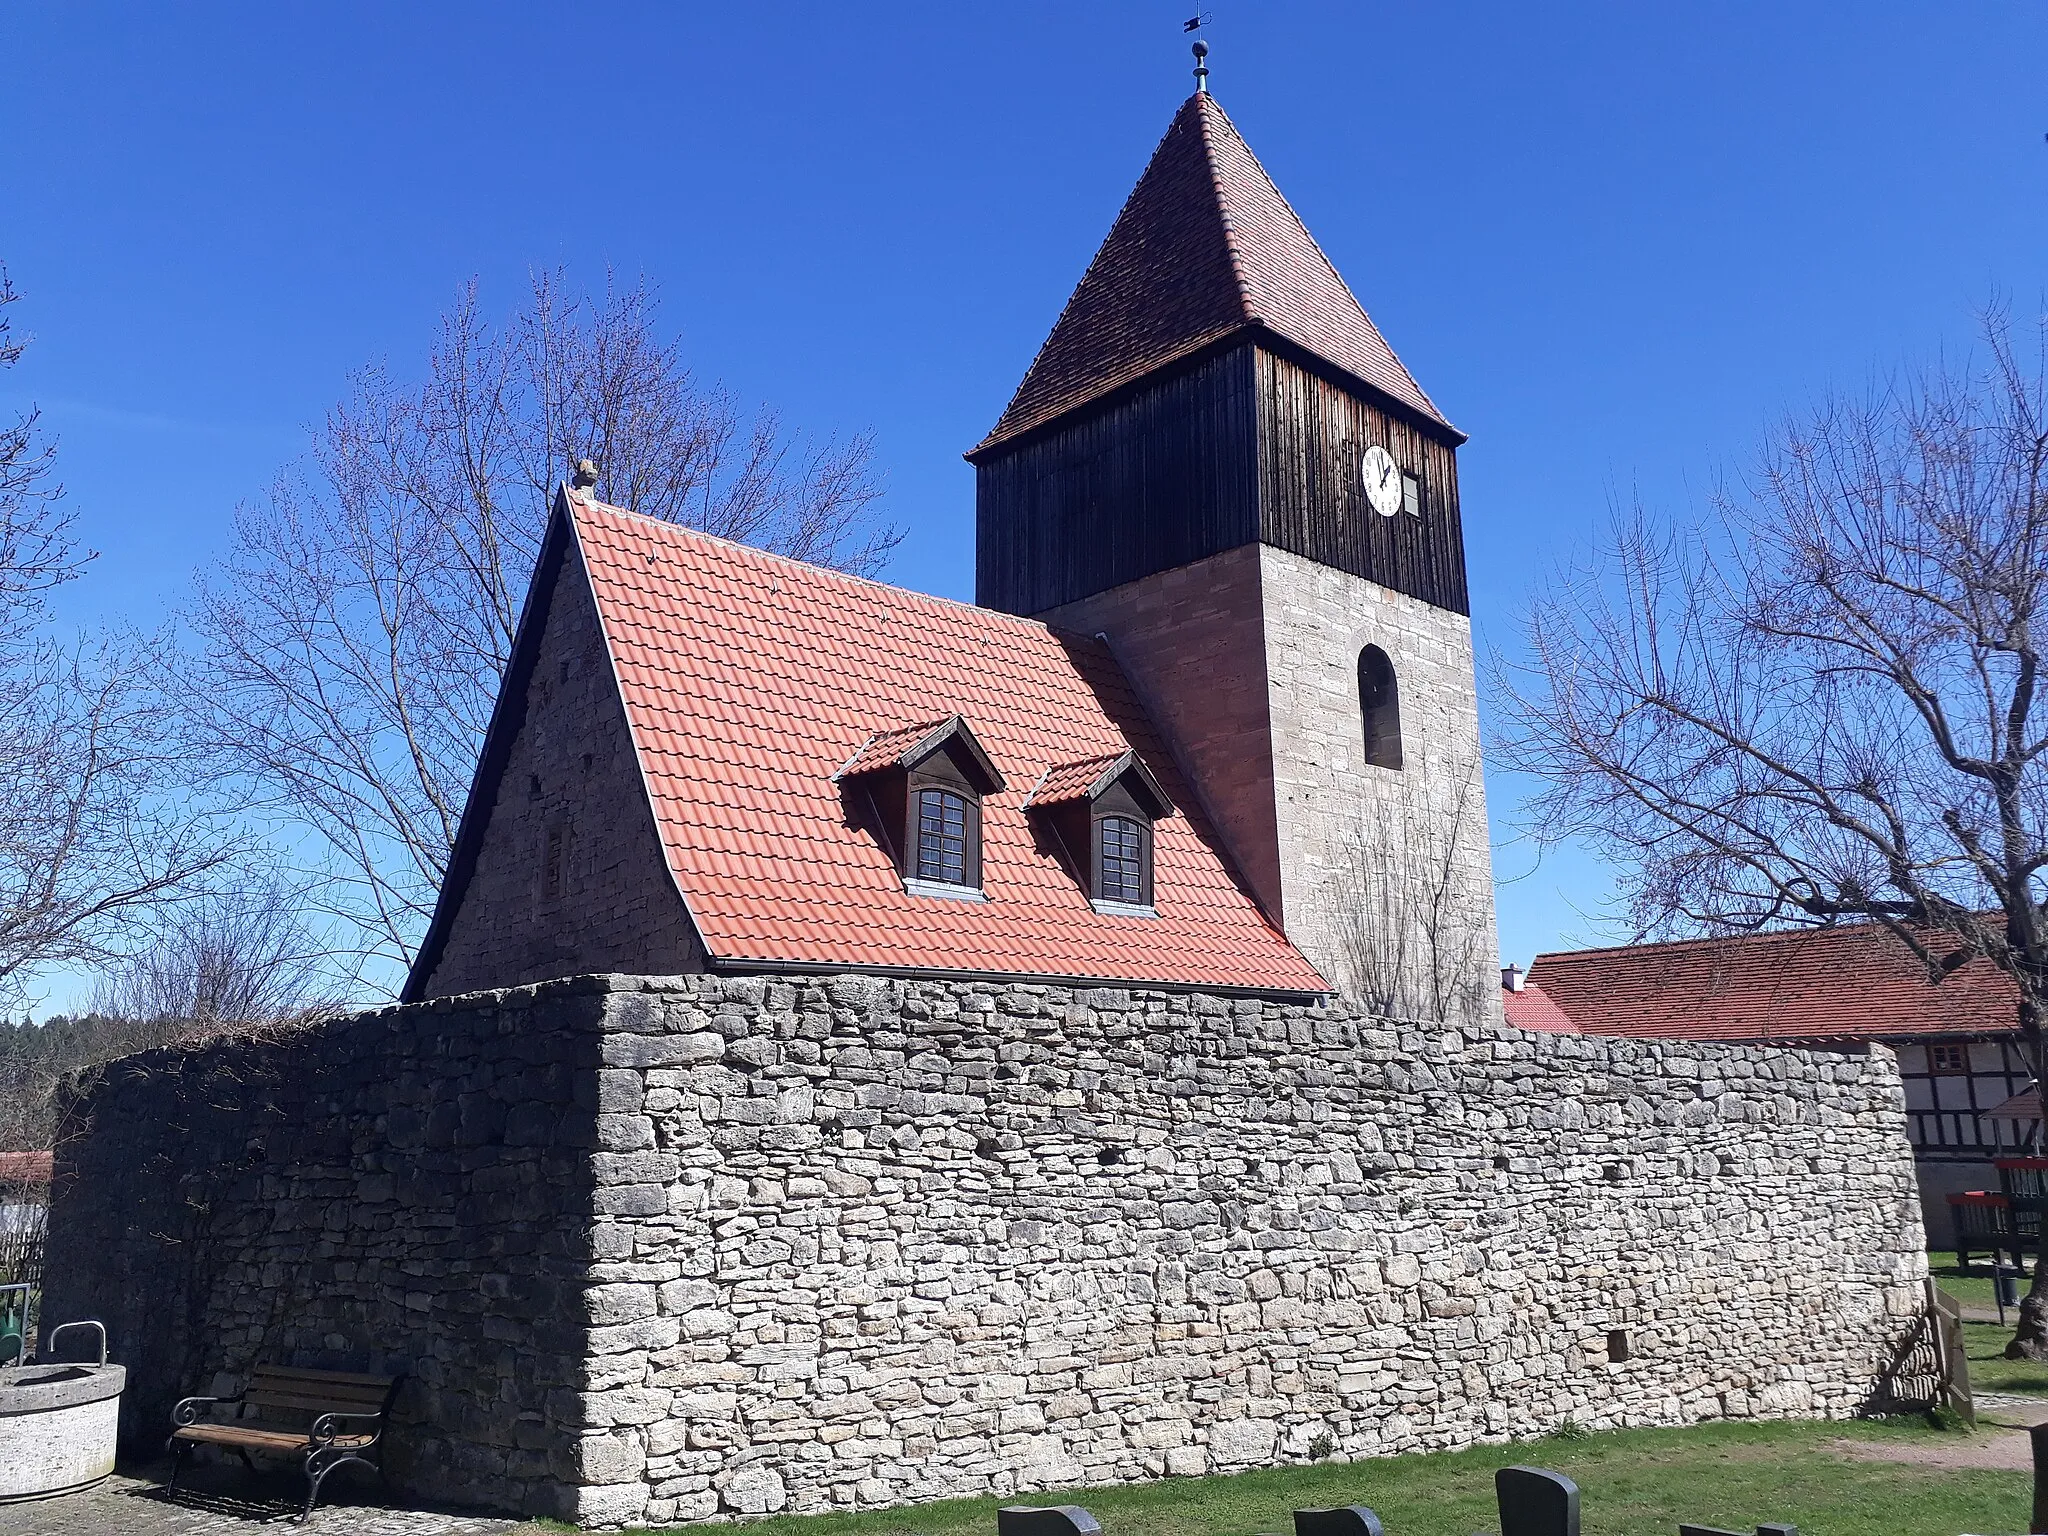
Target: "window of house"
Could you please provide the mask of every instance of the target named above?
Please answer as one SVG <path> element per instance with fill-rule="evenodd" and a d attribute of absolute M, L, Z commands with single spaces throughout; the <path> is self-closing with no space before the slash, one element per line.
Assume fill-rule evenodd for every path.
<path fill-rule="evenodd" d="M 1080 892 L 1099 914 L 1123 917 L 1155 916 L 1153 860 L 1156 821 L 1173 814 L 1173 803 L 1133 750 L 1049 766 L 1024 804 L 1042 846 L 1057 852 L 1075 878 Z"/>
<path fill-rule="evenodd" d="M 1956 1044 L 1936 1044 L 1928 1046 L 1929 1066 L 1932 1073 L 1940 1075 L 1968 1074 L 1969 1069 L 1967 1046 Z"/>
<path fill-rule="evenodd" d="M 1365 759 L 1368 764 L 1400 770 L 1403 760 L 1397 679 L 1391 660 L 1379 646 L 1368 645 L 1361 652 L 1358 664 L 1358 682 L 1363 721 Z"/>
<path fill-rule="evenodd" d="M 956 886 L 970 884 L 969 835 L 974 815 L 966 796 L 946 789 L 926 788 L 918 792 L 915 864 L 917 879 Z"/>
<path fill-rule="evenodd" d="M 981 813 L 983 797 L 1000 791 L 1004 780 L 959 715 L 926 724 L 873 732 L 836 775 L 850 820 L 872 830 L 880 851 L 893 861 L 910 894 L 982 901 Z"/>
<path fill-rule="evenodd" d="M 1420 481 L 1416 475 L 1404 473 L 1402 477 L 1402 509 L 1407 515 L 1420 517 L 1422 511 Z"/>
<path fill-rule="evenodd" d="M 1150 828 L 1137 820 L 1126 816 L 1108 815 L 1097 819 L 1095 899 L 1135 906 L 1149 904 Z"/>

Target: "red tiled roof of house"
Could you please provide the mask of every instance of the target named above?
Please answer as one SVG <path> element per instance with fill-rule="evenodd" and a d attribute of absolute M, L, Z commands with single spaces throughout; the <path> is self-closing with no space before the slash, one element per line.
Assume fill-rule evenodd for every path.
<path fill-rule="evenodd" d="M 1104 772 L 1123 758 L 1124 752 L 1115 752 L 1049 767 L 1027 797 L 1027 803 L 1033 805 L 1052 805 L 1087 797 Z"/>
<path fill-rule="evenodd" d="M 1505 1018 L 1510 1025 L 1522 1029 L 1547 1033 L 1578 1034 L 1585 1033 L 1541 988 L 1525 981 L 1520 991 L 1503 988 L 1502 997 Z"/>
<path fill-rule="evenodd" d="M 53 1152 L 46 1150 L 20 1152 L 0 1152 L 0 1185 L 48 1185 L 53 1178 Z"/>
<path fill-rule="evenodd" d="M 873 732 L 848 761 L 837 770 L 836 777 L 849 778 L 877 769 L 896 765 L 908 751 L 946 724 L 950 716 L 901 728 Z"/>
<path fill-rule="evenodd" d="M 1242 330 L 1258 327 L 1284 338 L 1459 438 L 1393 351 L 1212 96 L 1198 92 L 1182 106 L 1007 408 L 976 454 L 1030 430 Z"/>
<path fill-rule="evenodd" d="M 2000 1033 L 2015 1030 L 2013 989 L 2008 979 L 1982 960 L 1973 960 L 1936 986 L 1904 945 L 1876 924 L 1854 925 L 1540 955 L 1528 977 L 1586 1033 L 1725 1040 L 1884 1040 L 1909 1036 Z"/>
<path fill-rule="evenodd" d="M 1157 919 L 1099 914 L 1058 859 L 1037 847 L 1022 802 L 1049 766 L 1136 750 L 1180 807 L 1194 802 L 1104 644 L 1020 618 L 820 569 L 570 495 L 567 500 L 670 867 L 714 963 L 846 966 L 891 971 L 957 971 L 1287 992 L 1324 992 L 1329 986 L 1240 888 L 1199 814 L 1185 809 L 1156 825 L 1154 855 Z M 958 713 L 1006 782 L 983 802 L 985 903 L 910 894 L 877 839 L 849 814 L 844 768 L 884 722 L 942 722 Z"/>

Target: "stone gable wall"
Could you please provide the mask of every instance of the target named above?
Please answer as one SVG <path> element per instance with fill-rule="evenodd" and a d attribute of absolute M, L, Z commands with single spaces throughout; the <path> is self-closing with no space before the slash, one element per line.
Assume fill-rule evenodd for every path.
<path fill-rule="evenodd" d="M 284 1112 L 222 1096 L 204 1054 L 110 1077 L 80 1105 L 87 1129 L 63 1151 L 52 1227 L 52 1317 L 111 1310 L 124 1288 L 140 1288 L 213 1371 L 307 1349 L 412 1352 L 431 1364 L 433 1390 L 408 1405 L 406 1469 L 463 1468 L 470 1498 L 599 1524 L 845 1508 L 1450 1446 L 1555 1428 L 1852 1412 L 1876 1399 L 1917 1314 L 1924 1263 L 1898 1076 L 1888 1053 L 1831 1054 L 1391 1025 L 1344 1010 L 1151 992 L 867 979 L 597 978 L 395 1009 L 325 1026 L 272 1060 Z M 135 1211 L 167 1189 L 211 1212 L 215 1268 L 193 1272 Z M 197 1144 L 156 1129 L 211 1093 L 224 1120 Z M 235 1136 L 264 1120 L 259 1169 L 234 1167 Z M 525 1071 L 551 1111 L 520 1110 Z"/>
<path fill-rule="evenodd" d="M 499 780 L 479 797 L 489 817 L 475 867 L 424 995 L 435 997 L 626 967 L 669 973 L 702 969 L 702 948 L 665 859 L 581 556 L 571 546 L 561 565 L 524 703 L 524 716 Z M 560 885 L 551 895 L 543 875 L 550 832 L 562 838 Z"/>

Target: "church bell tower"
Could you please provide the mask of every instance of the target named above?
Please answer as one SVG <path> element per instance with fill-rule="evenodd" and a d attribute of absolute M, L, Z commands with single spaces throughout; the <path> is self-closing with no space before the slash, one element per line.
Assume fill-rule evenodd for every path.
<path fill-rule="evenodd" d="M 1492 895 L 1456 462 L 1463 440 L 1405 368 L 1211 95 L 1200 89 L 1184 103 L 994 430 L 967 456 L 977 469 L 977 602 L 1106 639 L 1173 747 L 1241 874 L 1271 919 L 1343 992 L 1406 1018 L 1465 1018 L 1496 1008 Z"/>

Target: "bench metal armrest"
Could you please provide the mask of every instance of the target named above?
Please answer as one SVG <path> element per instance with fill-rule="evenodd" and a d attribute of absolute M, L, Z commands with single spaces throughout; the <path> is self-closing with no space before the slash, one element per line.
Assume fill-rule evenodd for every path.
<path fill-rule="evenodd" d="M 172 1418 L 175 1427 L 189 1426 L 199 1420 L 202 1408 L 237 1405 L 243 1401 L 245 1393 L 229 1397 L 193 1396 L 180 1400 L 173 1409 Z"/>
<path fill-rule="evenodd" d="M 381 1436 L 385 1413 L 381 1410 L 360 1412 L 330 1412 L 321 1414 L 313 1423 L 309 1436 L 310 1440 L 320 1446 L 330 1446 L 342 1431 L 340 1425 L 350 1421 L 368 1421 L 376 1425 L 370 1443 L 374 1444 Z"/>

